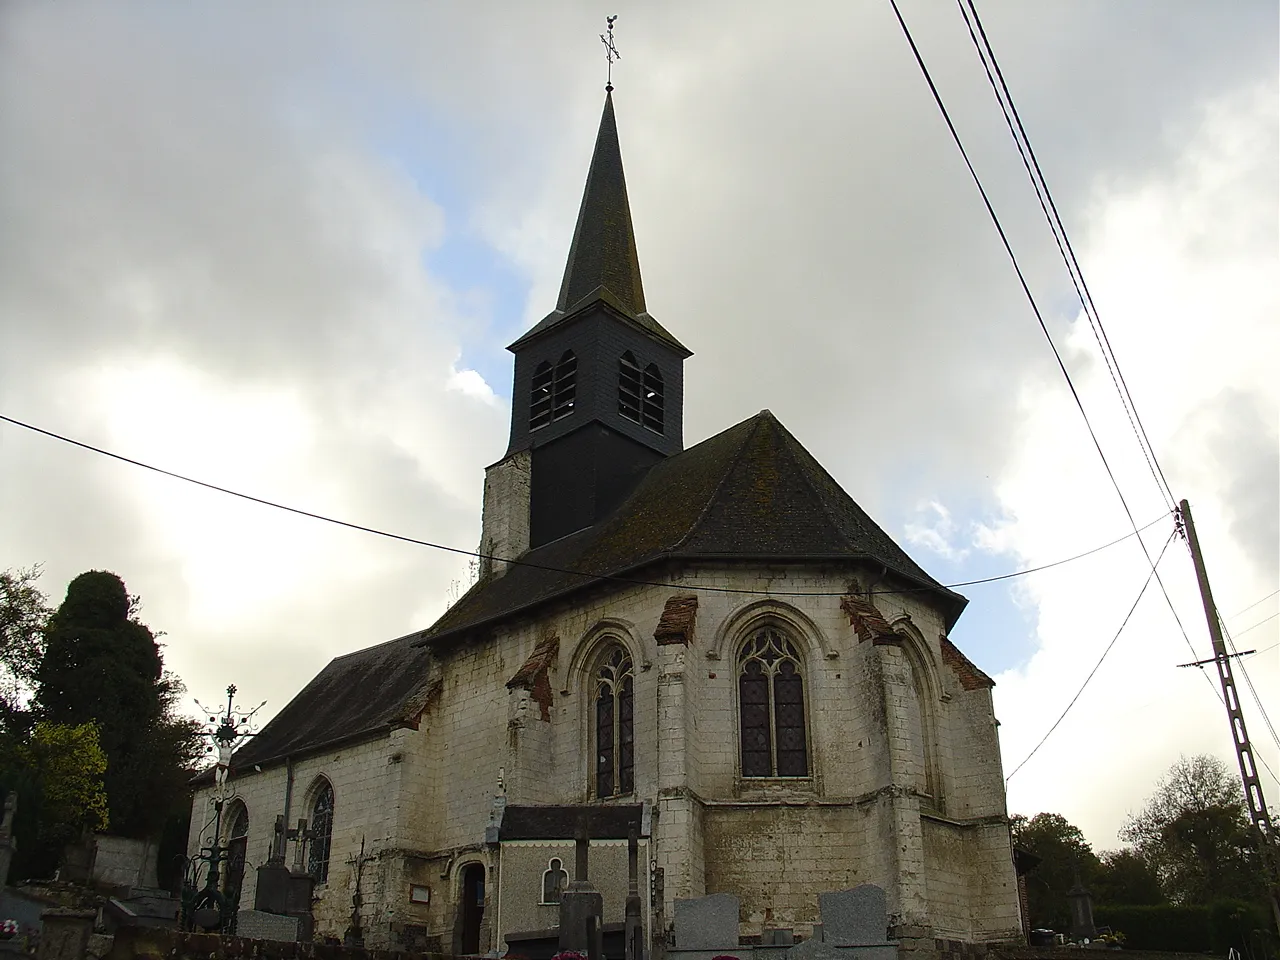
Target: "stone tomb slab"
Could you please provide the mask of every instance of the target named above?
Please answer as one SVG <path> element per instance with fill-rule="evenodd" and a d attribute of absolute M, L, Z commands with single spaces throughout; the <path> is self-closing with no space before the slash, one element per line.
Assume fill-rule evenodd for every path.
<path fill-rule="evenodd" d="M 236 923 L 236 936 L 248 939 L 280 941 L 294 941 L 298 940 L 299 924 L 298 918 L 269 913 L 263 911 L 242 909 L 237 912 Z"/>
<path fill-rule="evenodd" d="M 888 925 L 885 890 L 873 884 L 863 884 L 851 889 L 819 894 L 819 901 L 824 942 L 833 946 L 856 946 L 885 944 Z"/>
<path fill-rule="evenodd" d="M 675 950 L 708 950 L 734 953 L 738 950 L 740 899 L 732 894 L 715 894 L 699 898 L 675 900 Z"/>

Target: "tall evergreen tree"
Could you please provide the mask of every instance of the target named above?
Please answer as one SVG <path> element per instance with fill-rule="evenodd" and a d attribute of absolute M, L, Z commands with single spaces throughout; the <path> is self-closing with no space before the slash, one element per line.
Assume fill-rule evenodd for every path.
<path fill-rule="evenodd" d="M 151 630 L 136 618 L 135 603 L 117 574 L 92 570 L 75 578 L 68 587 L 66 598 L 51 617 L 46 632 L 46 649 L 38 671 L 37 710 L 43 721 L 71 726 L 95 722 L 107 760 L 105 783 L 112 831 L 123 835 L 154 836 L 186 791 L 185 779 L 194 753 L 194 725 L 173 716 L 173 706 L 182 686 L 164 673 L 162 654 Z"/>

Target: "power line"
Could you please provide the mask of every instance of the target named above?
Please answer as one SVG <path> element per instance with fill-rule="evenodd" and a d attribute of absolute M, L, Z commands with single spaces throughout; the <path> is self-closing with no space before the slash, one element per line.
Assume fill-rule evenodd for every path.
<path fill-rule="evenodd" d="M 961 139 L 930 72 L 895 0 L 889 0 L 891 6 L 942 117 L 982 199 L 989 217 L 997 232 L 1027 300 L 1065 380 L 1111 483 L 1132 526 L 1137 529 L 1136 521 L 1084 407 L 1082 400 L 1049 331 L 1001 222 Z M 1139 538 L 1139 543 L 1179 629 L 1194 658 L 1199 658 L 1144 542 Z M 1206 674 L 1206 678 L 1221 702 L 1221 697 Z"/>
<path fill-rule="evenodd" d="M 1006 784 L 1033 757 L 1062 722 L 1083 693 L 1126 627 L 1155 575 L 1155 567 L 1163 557 L 1176 533 L 1167 540 L 1136 598 L 1114 636 L 1104 649 L 1098 660 L 1064 710 L 1042 738 L 1031 751 L 1014 769 L 1005 779 Z"/>
<path fill-rule="evenodd" d="M 847 591 L 831 592 L 770 592 L 724 587 L 696 586 L 589 573 L 524 560 L 507 558 L 420 539 L 342 520 L 241 492 L 169 470 L 113 452 L 1 414 L 0 420 L 88 451 L 178 480 L 254 503 L 343 527 L 391 539 L 465 556 L 576 576 L 595 581 L 607 581 L 638 585 L 721 593 L 795 597 L 843 596 Z M 1087 557 L 1136 536 L 1165 519 L 1165 514 L 1130 533 L 1074 556 L 1034 567 L 986 578 L 938 585 L 946 589 L 992 583 L 1046 570 Z M 903 590 L 871 590 L 871 595 L 900 595 L 933 590 L 937 587 L 920 587 Z"/>
<path fill-rule="evenodd" d="M 1037 197 L 1077 296 L 1148 467 L 1168 506 L 1173 503 L 1173 495 L 1137 409 L 1093 299 L 1074 249 L 998 61 L 973 0 L 956 0 L 970 37 Z M 1243 663 L 1240 667 L 1263 719 L 1276 742 L 1280 743 Z M 1194 655 L 1194 647 L 1182 624 L 1161 579 L 1156 575 L 1160 586 L 1189 647 Z M 1221 703 L 1222 697 L 1206 672 L 1205 677 Z"/>
<path fill-rule="evenodd" d="M 1171 510 L 1176 503 L 1137 410 L 1090 292 L 1081 267 L 994 51 L 990 43 L 973 0 L 956 0 L 972 41 L 1035 192 L 1103 359 L 1152 476 Z"/>
<path fill-rule="evenodd" d="M 1132 397 L 1090 292 L 1081 267 L 1044 175 L 973 0 L 956 0 L 970 37 L 1037 197 L 1090 328 L 1152 476 L 1167 505 L 1175 503 L 1173 495 Z M 1161 578 L 1157 572 L 1156 579 L 1165 600 L 1192 655 L 1197 656 L 1194 646 Z M 1205 678 L 1217 699 L 1222 702 L 1222 695 L 1206 673 Z M 1128 507 L 1108 466 L 1107 471 L 1128 514 Z M 1048 332 L 1042 321 L 1041 326 L 1047 339 Z M 946 114 L 935 89 L 935 97 Z M 1093 442 L 1098 446 L 1096 435 Z"/>
<path fill-rule="evenodd" d="M 1280 616 L 1280 612 L 1277 612 L 1235 634 L 1237 638 L 1275 619 Z M 1275 648 L 1273 647 L 1266 648 L 1267 650 Z M 1261 653 L 1266 651 L 1257 651 Z"/>
<path fill-rule="evenodd" d="M 1242 659 L 1238 665 L 1264 723 L 1277 747 L 1280 748 L 1280 739 L 1255 688 Z M 1238 653 L 1234 640 L 1219 615 L 1218 620 L 1228 647 L 1234 653 Z"/>
<path fill-rule="evenodd" d="M 1242 614 L 1268 600 L 1280 593 L 1280 588 L 1269 594 L 1233 614 L 1229 615 L 1227 619 L 1234 619 Z M 1253 629 L 1251 627 L 1246 629 Z"/>

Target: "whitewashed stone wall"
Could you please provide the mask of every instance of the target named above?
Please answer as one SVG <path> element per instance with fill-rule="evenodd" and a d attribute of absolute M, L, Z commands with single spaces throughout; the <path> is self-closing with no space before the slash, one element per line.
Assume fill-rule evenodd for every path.
<path fill-rule="evenodd" d="M 322 777 L 328 780 L 334 791 L 334 814 L 328 878 L 316 887 L 314 909 L 316 935 L 342 938 L 350 923 L 355 882 L 355 860 L 363 843 L 372 859 L 364 864 L 362 879 L 365 923 L 377 927 L 394 918 L 401 892 L 388 889 L 387 852 L 400 849 L 415 827 L 415 790 L 420 791 L 426 780 L 421 748 L 424 732 L 402 729 L 365 742 L 339 747 L 330 753 L 300 759 L 292 764 L 292 787 L 288 812 L 285 807 L 290 769 L 285 763 L 234 775 L 228 785 L 231 798 L 224 808 L 223 827 L 224 843 L 234 805 L 243 802 L 249 813 L 245 871 L 240 904 L 252 908 L 256 889 L 256 869 L 270 857 L 276 815 L 287 814 L 286 825 L 293 828 L 301 817 L 311 821 L 311 806 Z M 212 840 L 212 791 L 206 787 L 196 793 L 188 852 L 193 855 Z M 295 846 L 289 843 L 285 863 L 293 866 Z"/>
<path fill-rule="evenodd" d="M 500 856 L 503 877 L 496 906 L 498 923 L 504 932 L 530 932 L 557 927 L 559 922 L 559 904 L 542 904 L 542 876 L 552 858 L 558 858 L 571 879 L 574 871 L 575 849 L 574 844 L 545 841 L 509 841 L 503 843 Z M 628 889 L 628 849 L 626 840 L 597 840 L 590 843 L 589 872 L 590 882 L 602 895 L 604 903 L 603 923 L 609 924 L 625 922 L 625 906 Z M 648 843 L 641 842 L 639 851 L 642 922 L 648 924 L 648 880 L 645 866 L 649 858 Z M 538 884 L 528 884 L 528 878 L 537 878 Z"/>
<path fill-rule="evenodd" d="M 362 838 L 379 859 L 365 868 L 366 934 L 372 945 L 390 941 L 405 924 L 437 936 L 443 950 L 454 948 L 461 869 L 469 862 L 484 863 L 494 890 L 496 861 L 484 841 L 502 776 L 508 803 L 581 803 L 592 799 L 592 665 L 611 637 L 629 649 L 634 666 L 636 792 L 626 801 L 652 801 L 656 815 L 651 855 L 666 873 L 667 916 L 675 898 L 733 891 L 743 900 L 744 933 L 768 923 L 805 926 L 817 919 L 817 893 L 867 881 L 884 885 L 895 921 L 963 939 L 995 939 L 1017 930 L 1017 908 L 996 732 L 988 689 L 966 689 L 941 654 L 942 617 L 919 592 L 870 596 L 926 675 L 938 798 L 919 798 L 919 748 L 904 735 L 909 657 L 898 645 L 861 640 L 839 602 L 853 577 L 873 592 L 894 586 L 875 582 L 876 572 L 845 565 L 802 569 L 785 566 L 653 571 L 651 576 L 674 586 L 608 586 L 544 609 L 536 617 L 437 646 L 440 684 L 416 731 L 407 730 L 295 764 L 292 821 L 307 815 L 307 786 L 322 773 L 334 783 L 336 806 L 331 873 L 317 906 L 318 931 L 340 936 L 348 923 L 354 879 L 350 863 Z M 753 625 L 784 623 L 803 657 L 811 776 L 800 780 L 743 780 L 738 767 L 736 650 Z M 278 766 L 233 781 L 250 810 L 250 863 L 266 858 L 275 813 L 283 810 L 284 769 Z M 668 598 L 696 590 L 699 604 L 692 644 L 658 645 L 653 636 Z M 543 706 L 529 691 L 505 687 L 542 639 L 558 636 L 559 650 L 549 669 L 551 701 Z M 408 904 L 409 883 L 431 886 L 431 905 Z M 832 594 L 761 601 L 764 592 Z M 496 904 L 486 909 L 486 936 L 494 935 Z M 252 903 L 252 871 L 247 872 L 245 902 Z M 730 588 L 744 593 L 705 592 L 700 587 Z"/>
<path fill-rule="evenodd" d="M 488 468 L 485 475 L 480 553 L 487 557 L 510 558 L 519 556 L 529 548 L 530 539 L 531 451 L 520 451 Z M 511 566 L 506 561 L 481 558 L 481 575 L 501 575 Z"/>

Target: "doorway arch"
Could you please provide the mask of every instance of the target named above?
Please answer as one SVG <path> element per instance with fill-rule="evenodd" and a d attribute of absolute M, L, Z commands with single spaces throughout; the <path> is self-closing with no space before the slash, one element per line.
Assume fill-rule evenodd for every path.
<path fill-rule="evenodd" d="M 486 869 L 482 863 L 475 862 L 464 865 L 460 877 L 459 924 L 459 953 L 463 955 L 478 955 L 481 951 L 481 937 L 485 906 L 486 888 Z"/>

